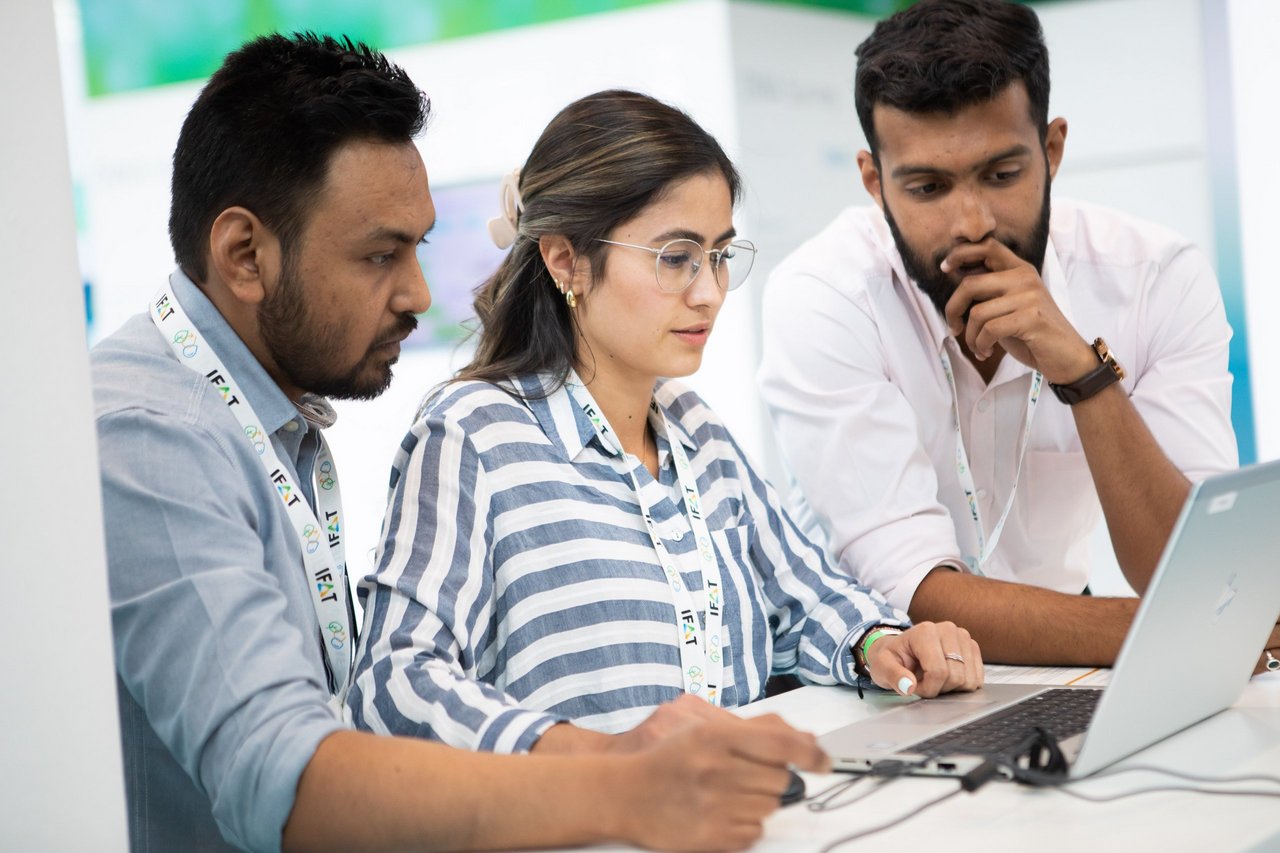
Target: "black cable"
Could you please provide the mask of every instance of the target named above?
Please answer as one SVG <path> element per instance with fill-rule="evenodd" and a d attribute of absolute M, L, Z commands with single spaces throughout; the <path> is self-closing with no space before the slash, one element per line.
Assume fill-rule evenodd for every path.
<path fill-rule="evenodd" d="M 859 774 L 849 780 L 844 780 L 829 787 L 806 799 L 808 809 L 812 812 L 829 812 L 857 803 L 873 794 L 887 783 L 908 774 L 912 771 L 926 765 L 927 759 L 911 762 L 892 759 L 877 761 L 867 772 Z M 836 798 L 852 789 L 866 779 L 876 779 L 876 784 L 864 793 L 843 802 L 833 803 Z"/>
<path fill-rule="evenodd" d="M 921 804 L 911 811 L 891 821 L 836 839 L 822 848 L 820 853 L 828 853 L 838 847 L 853 841 L 859 840 L 894 827 L 959 794 L 963 789 L 958 786 L 956 788 L 936 798 Z"/>

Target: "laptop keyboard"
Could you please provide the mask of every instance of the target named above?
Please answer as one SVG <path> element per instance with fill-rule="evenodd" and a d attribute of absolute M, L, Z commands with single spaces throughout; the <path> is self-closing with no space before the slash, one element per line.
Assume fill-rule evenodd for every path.
<path fill-rule="evenodd" d="M 1082 732 L 1087 728 L 1103 690 L 1082 688 L 1056 688 L 1037 694 L 1008 707 L 914 745 L 905 751 L 932 756 L 956 755 L 1005 756 L 1022 746 L 1038 725 L 1060 741 Z"/>

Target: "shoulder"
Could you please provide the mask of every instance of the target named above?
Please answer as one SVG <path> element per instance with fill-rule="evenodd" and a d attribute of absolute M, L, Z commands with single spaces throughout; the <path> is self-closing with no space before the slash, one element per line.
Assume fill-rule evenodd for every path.
<path fill-rule="evenodd" d="M 865 288 L 868 281 L 891 276 L 897 253 L 883 215 L 876 206 L 847 207 L 829 224 L 782 260 L 769 276 L 766 292 L 791 289 L 798 283 L 806 280 L 824 285 L 851 297 Z"/>
<path fill-rule="evenodd" d="M 677 379 L 662 379 L 655 388 L 654 399 L 670 421 L 684 431 L 700 447 L 713 442 L 721 442 L 730 447 L 736 448 L 736 444 L 729 429 L 719 416 L 699 394 L 685 383 Z"/>
<path fill-rule="evenodd" d="M 450 381 L 432 392 L 423 403 L 413 424 L 401 447 L 402 453 L 410 453 L 422 442 L 461 445 L 470 453 L 486 451 L 502 445 L 537 440 L 542 431 L 538 420 L 531 408 L 537 401 L 527 401 L 518 396 L 522 386 L 517 384 L 503 385 L 478 380 Z"/>
<path fill-rule="evenodd" d="M 440 387 L 425 400 L 419 412 L 418 421 L 450 422 L 466 425 L 476 425 L 513 420 L 526 421 L 531 417 L 528 406 L 517 394 L 518 386 L 505 386 L 484 381 L 472 380 L 458 381 L 454 380 Z"/>
<path fill-rule="evenodd" d="M 1075 266 L 1103 269 L 1164 269 L 1188 253 L 1202 255 L 1193 242 L 1168 227 L 1109 208 L 1068 199 L 1055 198 L 1052 203 L 1051 232 L 1054 247 L 1066 272 Z"/>
<path fill-rule="evenodd" d="M 240 445 L 247 446 L 234 419 L 228 416 L 216 392 L 204 378 L 177 360 L 174 356 L 145 313 L 131 318 L 116 332 L 101 341 L 89 354 L 96 421 L 104 467 L 110 454 L 122 451 L 137 452 L 145 442 L 189 449 L 216 447 L 222 456 L 231 459 Z"/>

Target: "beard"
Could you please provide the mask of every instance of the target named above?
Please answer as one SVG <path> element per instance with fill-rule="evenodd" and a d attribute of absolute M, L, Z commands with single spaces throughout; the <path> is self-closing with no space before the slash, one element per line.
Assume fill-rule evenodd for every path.
<path fill-rule="evenodd" d="M 884 200 L 883 213 L 908 276 L 933 303 L 940 315 L 945 316 L 945 307 L 961 281 L 941 271 L 940 265 L 950 252 L 950 248 L 935 252 L 930 262 L 925 260 L 923 253 L 917 252 L 903 237 L 889 208 L 887 200 Z M 1045 186 L 1040 213 L 1030 233 L 1024 236 L 995 233 L 994 237 L 1021 259 L 1031 264 L 1040 273 L 1047 248 L 1050 223 L 1050 184 L 1046 167 Z"/>
<path fill-rule="evenodd" d="M 287 250 L 277 286 L 260 304 L 257 317 L 265 347 L 279 369 L 291 384 L 311 393 L 334 399 L 369 400 L 379 396 L 390 384 L 395 358 L 387 358 L 377 351 L 390 341 L 398 341 L 417 327 L 418 320 L 411 312 L 398 315 L 396 323 L 378 336 L 355 366 L 344 368 L 334 363 L 344 335 L 343 323 L 317 319 L 308 305 L 292 251 Z"/>

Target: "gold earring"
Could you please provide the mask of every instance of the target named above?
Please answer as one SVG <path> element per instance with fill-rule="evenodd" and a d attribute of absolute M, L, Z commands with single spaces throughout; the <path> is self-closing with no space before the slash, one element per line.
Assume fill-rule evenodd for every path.
<path fill-rule="evenodd" d="M 570 310 L 575 309 L 577 304 L 576 296 L 571 289 L 567 290 L 566 289 L 562 281 L 558 279 L 554 279 L 556 286 L 565 298 L 567 304 Z"/>

